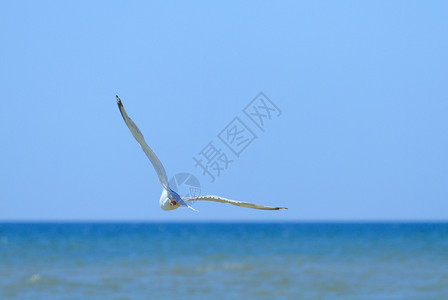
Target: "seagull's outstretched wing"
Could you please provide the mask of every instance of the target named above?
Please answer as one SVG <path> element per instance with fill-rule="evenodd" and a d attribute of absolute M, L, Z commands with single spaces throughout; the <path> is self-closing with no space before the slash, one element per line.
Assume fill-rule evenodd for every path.
<path fill-rule="evenodd" d="M 186 202 L 191 201 L 211 201 L 230 204 L 237 206 L 255 209 L 268 210 L 283 210 L 288 208 L 279 207 L 275 207 L 265 206 L 257 204 L 246 202 L 232 200 L 212 195 L 201 195 L 203 196 L 185 197 L 181 198 Z"/>
<path fill-rule="evenodd" d="M 160 183 L 165 189 L 169 189 L 167 177 L 166 172 L 163 166 L 160 161 L 155 154 L 151 149 L 146 143 L 142 134 L 136 125 L 132 120 L 127 114 L 124 108 L 120 98 L 116 95 L 117 104 L 124 120 L 127 126 L 131 132 L 134 137 L 140 145 L 142 149 L 151 162 L 157 174 Z"/>

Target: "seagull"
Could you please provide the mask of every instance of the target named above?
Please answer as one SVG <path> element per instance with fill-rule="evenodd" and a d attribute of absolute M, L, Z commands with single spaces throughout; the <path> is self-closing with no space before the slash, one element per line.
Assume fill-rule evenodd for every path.
<path fill-rule="evenodd" d="M 230 204 L 237 206 L 255 209 L 266 210 L 283 210 L 288 208 L 264 206 L 257 204 L 246 202 L 232 200 L 217 196 L 211 195 L 205 195 L 189 197 L 182 197 L 177 193 L 171 189 L 168 183 L 166 172 L 162 164 L 150 147 L 147 144 L 140 130 L 126 112 L 120 98 L 116 95 L 117 104 L 121 114 L 127 126 L 152 164 L 157 174 L 159 182 L 161 185 L 163 190 L 160 199 L 160 206 L 163 210 L 170 211 L 179 208 L 180 206 L 187 207 L 192 210 L 198 212 L 197 210 L 191 207 L 188 203 L 192 201 L 212 201 L 221 203 Z"/>

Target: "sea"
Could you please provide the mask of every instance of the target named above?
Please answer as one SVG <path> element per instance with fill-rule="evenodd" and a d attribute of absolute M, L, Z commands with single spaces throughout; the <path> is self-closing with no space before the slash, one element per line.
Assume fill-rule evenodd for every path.
<path fill-rule="evenodd" d="M 0 223 L 0 299 L 448 299 L 448 223 L 401 223 L 397 222 L 349 223 L 342 222 L 304 223 L 242 223 Z"/>

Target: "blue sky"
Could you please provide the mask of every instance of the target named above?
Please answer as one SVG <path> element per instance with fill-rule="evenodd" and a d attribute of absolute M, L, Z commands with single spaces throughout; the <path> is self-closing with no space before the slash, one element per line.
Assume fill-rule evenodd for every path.
<path fill-rule="evenodd" d="M 344 220 L 448 220 L 448 89 L 448 6 L 446 1 L 355 1 L 263 2 L 259 1 L 209 2 L 135 2 L 3 1 L 0 5 L 0 83 L 1 87 L 0 150 L 0 220 L 141 220 L 146 221 L 265 220 L 269 221 Z M 165 166 L 169 177 L 180 172 L 189 172 L 200 180 L 203 193 L 221 195 L 232 199 L 289 207 L 289 211 L 260 211 L 213 203 L 196 203 L 199 214 L 183 209 L 165 213 L 159 207 L 160 187 L 153 169 L 124 124 L 116 105 L 115 93 L 121 97 L 127 110 Z M 194 163 L 193 158 L 211 141 L 231 157 L 231 153 L 216 136 L 237 116 L 258 136 L 212 183 Z M 281 111 L 281 116 L 270 119 L 262 133 L 241 111 L 261 90 Z"/>

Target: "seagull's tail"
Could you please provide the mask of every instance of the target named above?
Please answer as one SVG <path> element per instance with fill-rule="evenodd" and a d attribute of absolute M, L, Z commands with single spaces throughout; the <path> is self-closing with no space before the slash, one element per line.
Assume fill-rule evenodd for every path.
<path fill-rule="evenodd" d="M 188 205 L 187 206 L 188 208 L 194 211 L 199 213 L 199 211 L 195 209 Z"/>
<path fill-rule="evenodd" d="M 194 211 L 199 213 L 200 212 L 189 205 L 183 200 L 180 201 L 181 205 L 185 206 Z"/>

